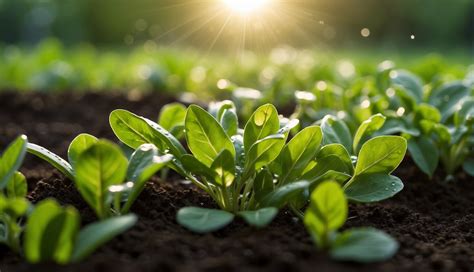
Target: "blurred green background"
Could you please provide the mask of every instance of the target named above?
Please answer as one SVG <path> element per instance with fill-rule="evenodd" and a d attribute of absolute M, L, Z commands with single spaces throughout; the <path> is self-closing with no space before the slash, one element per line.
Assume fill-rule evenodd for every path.
<path fill-rule="evenodd" d="M 438 49 L 468 48 L 473 46 L 474 36 L 474 1 L 469 0 L 297 0 L 280 0 L 274 9 L 280 9 L 280 16 L 268 20 L 266 27 L 253 26 L 251 21 L 246 28 L 248 32 L 254 31 L 257 37 L 264 36 L 264 47 L 274 47 L 282 43 L 294 46 L 336 45 L 341 46 L 372 46 L 391 48 L 414 46 Z M 219 0 L 41 0 L 0 0 L 0 41 L 4 43 L 36 43 L 47 37 L 56 37 L 69 46 L 81 42 L 87 42 L 97 45 L 132 45 L 141 41 L 152 40 L 159 43 L 191 45 L 208 49 L 221 29 L 223 22 L 218 13 L 226 13 L 219 9 Z M 231 43 L 239 32 L 233 27 L 228 25 L 220 34 L 214 46 L 221 48 L 233 47 Z M 245 45 L 252 49 L 263 46 L 250 38 Z M 370 29 L 370 37 L 366 39 L 361 38 L 360 31 L 364 28 Z M 411 35 L 415 35 L 417 39 L 411 40 Z M 230 22 L 235 25 L 239 22 Z"/>

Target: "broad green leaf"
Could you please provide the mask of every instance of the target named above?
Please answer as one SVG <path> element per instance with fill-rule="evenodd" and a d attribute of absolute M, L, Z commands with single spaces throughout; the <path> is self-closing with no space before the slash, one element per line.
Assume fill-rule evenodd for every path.
<path fill-rule="evenodd" d="M 103 218 L 107 216 L 108 212 L 105 203 L 107 199 L 108 188 L 113 185 L 117 185 L 123 183 L 126 176 L 127 166 L 128 162 L 122 153 L 119 147 L 105 140 L 101 140 L 93 145 L 79 156 L 76 168 L 76 185 L 82 196 L 85 200 L 97 214 L 99 218 Z"/>
<path fill-rule="evenodd" d="M 160 126 L 169 131 L 172 131 L 173 128 L 178 127 L 183 127 L 186 114 L 186 107 L 183 105 L 179 103 L 171 103 L 162 107 L 160 111 L 158 123 Z"/>
<path fill-rule="evenodd" d="M 365 137 L 371 134 L 380 129 L 384 125 L 386 118 L 381 114 L 376 114 L 371 117 L 360 125 L 354 137 L 353 144 L 353 150 L 354 154 L 357 154 L 359 150 L 360 145 L 364 143 L 364 141 Z"/>
<path fill-rule="evenodd" d="M 236 135 L 238 130 L 238 117 L 235 111 L 233 110 L 225 110 L 220 119 L 219 120 L 220 123 L 226 132 L 229 137 Z"/>
<path fill-rule="evenodd" d="M 235 161 L 236 165 L 240 167 L 241 168 L 244 166 L 246 157 L 245 150 L 244 151 L 243 137 L 240 135 L 235 135 L 231 137 L 231 140 L 234 146 L 236 153 L 236 159 Z"/>
<path fill-rule="evenodd" d="M 30 205 L 26 198 L 22 197 L 15 197 L 11 198 L 11 197 L 7 198 L 3 196 L 0 193 L 0 212 L 8 215 L 13 218 L 18 218 L 22 216 L 27 212 Z"/>
<path fill-rule="evenodd" d="M 468 174 L 471 176 L 474 176 L 474 158 L 467 158 L 463 164 L 463 170 Z"/>
<path fill-rule="evenodd" d="M 215 185 L 218 185 L 217 181 L 218 177 L 216 172 L 209 167 L 205 165 L 194 157 L 194 156 L 188 154 L 181 157 L 181 161 L 186 171 L 195 175 L 199 175 L 205 177 L 209 183 L 211 183 Z"/>
<path fill-rule="evenodd" d="M 383 173 L 374 173 L 361 175 L 356 176 L 346 188 L 345 186 L 345 193 L 349 199 L 358 202 L 375 202 L 383 200 L 389 198 L 393 196 L 402 190 L 404 186 L 402 181 L 397 177 Z"/>
<path fill-rule="evenodd" d="M 330 181 L 325 181 L 318 186 L 311 194 L 311 199 L 310 204 L 305 213 L 304 222 L 309 232 L 319 247 L 323 248 L 327 246 L 327 241 L 326 240 L 330 233 L 340 228 L 346 222 L 348 211 L 347 201 L 343 191 L 338 183 Z"/>
<path fill-rule="evenodd" d="M 321 124 L 321 128 L 323 133 L 323 146 L 334 143 L 342 144 L 348 151 L 352 150 L 352 137 L 348 127 L 343 121 L 335 117 L 330 115 L 326 115 L 323 119 Z"/>
<path fill-rule="evenodd" d="M 439 151 L 437 147 L 433 141 L 429 138 L 425 137 L 420 137 L 416 138 L 410 138 L 408 141 L 408 149 L 412 158 L 418 167 L 431 178 L 438 165 L 439 159 Z"/>
<path fill-rule="evenodd" d="M 252 168 L 258 170 L 264 166 L 270 163 L 277 158 L 283 148 L 285 144 L 286 139 L 286 135 L 280 134 L 274 134 L 260 140 L 254 143 L 248 152 L 246 156 L 246 168 L 248 169 Z"/>
<path fill-rule="evenodd" d="M 355 169 L 355 175 L 358 175 L 374 173 L 382 173 L 389 174 L 398 167 L 405 155 L 407 148 L 407 142 L 403 137 L 395 136 L 379 136 L 368 141 L 362 146 Z"/>
<path fill-rule="evenodd" d="M 234 182 L 235 176 L 235 166 L 234 157 L 228 150 L 224 150 L 218 154 L 210 168 L 216 172 L 218 178 L 217 182 L 222 186 L 228 187 Z"/>
<path fill-rule="evenodd" d="M 423 84 L 421 80 L 415 75 L 407 71 L 401 70 L 391 71 L 390 75 L 392 83 L 401 86 L 406 93 L 413 98 L 414 98 L 417 103 L 421 102 L 423 98 Z"/>
<path fill-rule="evenodd" d="M 188 145 L 194 156 L 204 164 L 209 167 L 211 166 L 213 162 L 220 152 L 227 150 L 235 157 L 235 149 L 229 137 L 216 119 L 203 109 L 195 105 L 191 105 L 188 109 L 185 121 L 185 134 Z"/>
<path fill-rule="evenodd" d="M 293 138 L 284 148 L 276 161 L 281 169 L 282 174 L 279 180 L 280 184 L 286 184 L 295 180 L 301 176 L 308 165 L 315 157 L 322 141 L 322 129 L 318 126 L 311 126 L 304 129 L 294 136 Z"/>
<path fill-rule="evenodd" d="M 75 138 L 71 143 L 68 150 L 68 159 L 73 169 L 74 169 L 78 159 L 81 153 L 88 149 L 91 146 L 97 142 L 98 140 L 97 138 L 91 135 L 87 134 L 81 134 Z"/>
<path fill-rule="evenodd" d="M 433 90 L 432 94 L 429 101 L 431 105 L 439 109 L 441 113 L 443 122 L 453 115 L 458 109 L 457 107 L 463 100 L 468 98 L 471 92 L 471 88 L 467 85 L 460 81 L 451 82 L 444 85 L 437 89 Z"/>
<path fill-rule="evenodd" d="M 26 196 L 27 194 L 27 182 L 25 176 L 21 173 L 16 171 L 10 180 L 7 185 L 6 192 L 7 196 L 11 198 L 13 197 L 17 197 L 21 198 Z"/>
<path fill-rule="evenodd" d="M 158 171 L 164 167 L 169 162 L 173 159 L 173 155 L 167 154 L 158 157 L 158 150 L 153 144 L 144 144 L 137 149 L 132 155 L 128 166 L 127 175 L 127 180 L 133 182 L 133 186 L 122 209 L 121 213 L 127 213 L 132 205 L 143 190 L 147 181 Z"/>
<path fill-rule="evenodd" d="M 459 126 L 463 124 L 470 118 L 470 119 L 474 119 L 474 97 L 465 98 L 459 110 L 455 112 L 454 119 L 456 127 L 457 126 Z"/>
<path fill-rule="evenodd" d="M 345 173 L 351 175 L 354 171 L 351 159 L 349 154 L 347 150 L 340 144 L 328 144 L 330 145 L 323 146 L 317 155 L 315 161 L 316 165 L 314 166 L 303 175 L 302 179 L 308 180 L 312 180 L 320 176 L 329 171 L 335 171 Z"/>
<path fill-rule="evenodd" d="M 74 250 L 72 256 L 71 261 L 78 262 L 82 260 L 91 254 L 99 247 L 106 243 L 115 237 L 121 234 L 134 226 L 137 221 L 137 215 L 132 214 L 116 217 L 115 217 L 90 224 L 83 228 L 79 233 L 75 242 Z"/>
<path fill-rule="evenodd" d="M 23 135 L 14 140 L 5 150 L 0 158 L 0 189 L 4 189 L 7 185 L 7 184 L 15 173 L 20 167 L 23 162 L 24 157 L 26 153 L 28 140 L 27 142 L 27 136 Z"/>
<path fill-rule="evenodd" d="M 50 164 L 66 176 L 71 180 L 75 180 L 74 173 L 72 166 L 66 161 L 57 155 L 43 147 L 36 145 L 37 144 L 28 143 L 27 148 L 28 153 L 32 154 L 44 160 Z"/>
<path fill-rule="evenodd" d="M 273 105 L 269 104 L 265 104 L 257 109 L 252 115 L 246 125 L 244 129 L 244 147 L 247 154 L 253 145 L 258 141 L 263 139 L 273 134 L 276 134 L 280 127 L 277 109 Z"/>
<path fill-rule="evenodd" d="M 310 182 L 309 191 L 312 192 L 318 185 L 324 181 L 330 180 L 336 182 L 341 185 L 348 181 L 351 177 L 349 174 L 342 172 L 331 170 L 330 170 L 319 176 L 315 177 L 314 176 L 311 180 L 307 180 Z"/>
<path fill-rule="evenodd" d="M 80 217 L 77 211 L 72 207 L 68 207 L 64 208 L 57 204 L 55 200 L 47 199 L 39 203 L 28 218 L 25 233 L 24 252 L 27 260 L 32 263 L 52 261 L 61 264 L 67 263 L 70 259 L 73 249 L 77 233 L 80 226 Z"/>
<path fill-rule="evenodd" d="M 119 109 L 112 112 L 109 119 L 111 127 L 117 137 L 125 144 L 134 149 L 138 148 L 140 145 L 150 143 L 158 147 L 158 149 L 164 152 L 168 151 L 176 157 L 180 157 L 182 155 L 187 153 L 186 151 L 179 141 L 168 131 L 159 125 L 146 118 L 138 116 L 128 111 Z"/>
<path fill-rule="evenodd" d="M 278 188 L 266 196 L 261 202 L 261 207 L 272 207 L 281 208 L 289 201 L 294 197 L 299 196 L 302 192 L 308 188 L 310 182 L 304 181 L 299 181 L 297 182 L 293 182 Z"/>
<path fill-rule="evenodd" d="M 278 213 L 278 209 L 273 207 L 268 207 L 253 211 L 243 211 L 238 213 L 239 217 L 240 216 L 250 225 L 258 228 L 262 228 L 266 226 L 272 222 L 272 221 Z"/>
<path fill-rule="evenodd" d="M 423 103 L 419 105 L 418 105 L 416 109 L 415 116 L 415 121 L 420 122 L 418 121 L 424 120 L 428 120 L 437 123 L 441 121 L 441 114 L 438 109 L 433 106 L 428 104 Z"/>
<path fill-rule="evenodd" d="M 404 119 L 394 118 L 390 118 L 389 120 L 388 118 L 381 129 L 374 133 L 374 135 L 389 135 L 405 133 L 412 136 L 417 137 L 422 133 L 417 128 L 412 125 L 414 124 L 408 124 L 408 122 Z"/>
<path fill-rule="evenodd" d="M 273 191 L 274 187 L 274 179 L 272 173 L 267 169 L 263 169 L 262 171 L 258 172 L 254 180 L 254 196 L 257 202 L 261 202 L 263 198 Z"/>
<path fill-rule="evenodd" d="M 234 218 L 233 214 L 222 210 L 210 209 L 195 207 L 186 207 L 180 209 L 177 214 L 177 220 L 179 224 L 192 231 L 198 233 L 206 233 L 215 231 L 220 229 L 224 227 L 232 222 Z"/>
<path fill-rule="evenodd" d="M 398 250 L 399 246 L 396 240 L 384 232 L 373 228 L 357 228 L 355 229 L 351 229 L 344 232 L 337 237 L 330 251 L 331 256 L 337 260 L 350 261 L 354 261 L 364 263 L 383 261 L 391 258 Z"/>

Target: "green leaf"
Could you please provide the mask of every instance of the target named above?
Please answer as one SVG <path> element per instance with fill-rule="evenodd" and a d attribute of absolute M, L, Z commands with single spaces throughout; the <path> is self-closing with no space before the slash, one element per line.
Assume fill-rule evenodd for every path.
<path fill-rule="evenodd" d="M 389 174 L 398 167 L 405 155 L 407 148 L 407 142 L 403 137 L 395 136 L 379 136 L 368 141 L 362 146 L 355 169 L 355 175 L 358 175 L 374 173 L 382 173 Z"/>
<path fill-rule="evenodd" d="M 357 228 L 348 230 L 339 235 L 335 241 L 330 251 L 332 257 L 338 260 L 362 262 L 363 263 L 382 261 L 389 259 L 396 253 L 399 247 L 397 241 L 387 234 L 385 232 L 371 228 Z"/>
<path fill-rule="evenodd" d="M 428 104 L 422 103 L 421 104 L 417 106 L 415 114 L 415 121 L 418 122 L 422 120 L 428 120 L 433 122 L 438 123 L 441 121 L 441 114 L 438 109 Z"/>
<path fill-rule="evenodd" d="M 266 207 L 268 208 L 264 208 L 254 211 L 243 211 L 238 213 L 238 215 L 242 217 L 249 225 L 259 228 L 261 228 L 265 227 L 272 222 L 275 217 L 278 213 L 278 209 L 273 207 Z"/>
<path fill-rule="evenodd" d="M 408 141 L 408 149 L 412 158 L 418 167 L 431 178 L 438 165 L 439 159 L 440 154 L 438 149 L 434 142 L 430 138 L 422 137 L 416 138 L 410 138 Z"/>
<path fill-rule="evenodd" d="M 176 157 L 180 157 L 182 155 L 187 153 L 186 151 L 179 141 L 169 132 L 157 124 L 148 119 L 136 115 L 128 111 L 119 109 L 112 112 L 109 119 L 111 127 L 117 137 L 125 144 L 134 149 L 138 148 L 140 145 L 144 144 L 151 143 L 158 147 L 158 149 L 164 152 L 168 151 Z"/>
<path fill-rule="evenodd" d="M 267 169 L 266 168 L 259 172 L 258 172 L 254 180 L 254 196 L 257 202 L 261 202 L 263 198 L 273 191 L 274 187 L 273 176 L 271 172 Z"/>
<path fill-rule="evenodd" d="M 439 109 L 441 113 L 443 122 L 453 115 L 457 110 L 457 105 L 470 96 L 471 88 L 462 82 L 460 81 L 455 81 L 443 85 L 437 89 L 433 90 L 432 94 L 430 97 L 430 104 Z"/>
<path fill-rule="evenodd" d="M 222 116 L 219 121 L 229 137 L 236 135 L 238 130 L 238 118 L 237 113 L 233 110 L 225 110 L 222 115 Z"/>
<path fill-rule="evenodd" d="M 45 148 L 37 145 L 36 144 L 28 143 L 27 148 L 28 153 L 32 154 L 44 160 L 50 164 L 66 176 L 71 180 L 74 180 L 74 172 L 72 166 L 66 161 L 57 155 L 53 153 Z"/>
<path fill-rule="evenodd" d="M 82 196 L 85 200 L 97 214 L 100 219 L 106 218 L 109 212 L 106 204 L 108 189 L 111 185 L 117 185 L 123 183 L 126 176 L 127 166 L 128 162 L 122 153 L 119 147 L 105 140 L 101 140 L 93 145 L 79 156 L 76 168 L 76 185 Z"/>
<path fill-rule="evenodd" d="M 234 218 L 233 214 L 222 210 L 210 209 L 195 207 L 186 207 L 180 209 L 177 214 L 177 220 L 179 224 L 192 231 L 198 233 L 206 233 L 215 231 L 220 229 L 224 227 L 232 222 Z"/>
<path fill-rule="evenodd" d="M 390 74 L 390 76 L 393 84 L 401 86 L 406 93 L 408 95 L 414 99 L 418 103 L 422 102 L 423 96 L 423 84 L 421 80 L 415 75 L 407 71 L 401 70 L 397 70 Z"/>
<path fill-rule="evenodd" d="M 323 146 L 335 143 L 342 144 L 348 151 L 352 150 L 352 137 L 348 127 L 347 126 L 344 121 L 330 115 L 326 115 L 323 119 L 321 124 L 321 128 L 323 132 Z"/>
<path fill-rule="evenodd" d="M 364 143 L 364 138 L 378 130 L 384 125 L 386 118 L 386 117 L 381 114 L 377 114 L 372 116 L 367 120 L 363 122 L 362 123 L 359 127 L 354 137 L 353 144 L 353 148 L 354 154 L 357 154 L 359 150 L 360 145 Z"/>
<path fill-rule="evenodd" d="M 330 180 L 336 182 L 341 185 L 351 178 L 352 177 L 348 174 L 342 172 L 331 170 L 325 172 L 321 175 L 313 178 L 314 179 L 308 180 L 310 183 L 309 191 L 312 192 L 318 185 L 324 181 Z"/>
<path fill-rule="evenodd" d="M 468 174 L 471 176 L 474 176 L 474 158 L 467 158 L 463 164 L 463 170 Z"/>
<path fill-rule="evenodd" d="M 18 198 L 26 197 L 27 193 L 27 182 L 25 176 L 21 173 L 16 171 L 10 180 L 7 185 L 6 192 L 7 196 L 11 198 L 14 197 L 20 197 Z"/>
<path fill-rule="evenodd" d="M 194 156 L 204 164 L 209 167 L 211 166 L 213 162 L 220 152 L 227 150 L 235 157 L 235 149 L 229 137 L 216 119 L 203 109 L 195 105 L 191 105 L 188 109 L 185 121 L 185 134 L 188 145 Z"/>
<path fill-rule="evenodd" d="M 0 209 L 1 213 L 3 213 L 7 214 L 11 217 L 14 218 L 18 218 L 25 215 L 25 214 L 30 206 L 30 204 L 25 197 L 20 197 L 6 198 L 0 194 Z"/>
<path fill-rule="evenodd" d="M 186 113 L 186 107 L 180 103 L 171 103 L 162 107 L 160 111 L 158 123 L 160 126 L 169 131 L 171 131 L 176 127 L 180 127 L 184 126 L 184 124 Z"/>
<path fill-rule="evenodd" d="M 97 142 L 98 140 L 97 138 L 91 135 L 87 134 L 80 134 L 72 141 L 69 147 L 68 152 L 68 160 L 74 170 L 75 167 L 78 159 L 81 153 L 88 149 L 91 146 Z"/>
<path fill-rule="evenodd" d="M 300 195 L 303 191 L 307 189 L 310 183 L 306 181 L 299 181 L 297 182 L 293 182 L 278 188 L 266 196 L 261 202 L 260 206 L 265 207 L 272 207 L 281 208 L 289 201 L 293 198 Z"/>
<path fill-rule="evenodd" d="M 374 173 L 361 175 L 356 176 L 352 181 L 345 189 L 345 193 L 349 199 L 354 201 L 361 202 L 375 202 L 383 200 L 389 198 L 393 196 L 402 190 L 404 186 L 401 180 L 397 177 L 383 173 Z"/>
<path fill-rule="evenodd" d="M 280 127 L 277 109 L 273 105 L 269 104 L 265 104 L 257 109 L 252 115 L 246 125 L 244 129 L 244 146 L 246 153 L 249 153 L 250 149 L 256 142 L 265 138 L 273 134 L 276 134 Z"/>
<path fill-rule="evenodd" d="M 76 237 L 80 224 L 80 217 L 77 211 L 72 207 L 63 208 L 52 199 L 48 199 L 40 202 L 32 212 L 27 221 L 25 233 L 25 246 L 24 251 L 26 259 L 32 263 L 52 261 L 61 264 L 67 263 L 70 259 Z"/>
<path fill-rule="evenodd" d="M 276 161 L 279 165 L 282 174 L 279 180 L 280 184 L 285 184 L 296 180 L 301 176 L 308 165 L 315 157 L 319 150 L 320 145 L 322 141 L 322 129 L 318 126 L 311 126 L 305 128 L 293 137 L 293 138 L 284 148 Z"/>
<path fill-rule="evenodd" d="M 186 171 L 193 174 L 194 175 L 199 175 L 205 177 L 207 181 L 215 185 L 218 185 L 217 181 L 218 177 L 216 172 L 209 167 L 205 165 L 194 157 L 194 156 L 188 154 L 181 157 L 181 162 Z"/>
<path fill-rule="evenodd" d="M 7 185 L 7 184 L 15 173 L 20 167 L 23 162 L 24 157 L 26 153 L 27 147 L 27 138 L 24 134 L 15 139 L 5 150 L 0 158 L 0 189 L 4 189 Z"/>
<path fill-rule="evenodd" d="M 127 175 L 127 180 L 133 182 L 133 186 L 122 209 L 121 213 L 127 213 L 132 205 L 143 190 L 147 181 L 157 172 L 165 166 L 173 159 L 173 155 L 167 154 L 158 157 L 158 151 L 155 145 L 149 144 L 143 144 L 132 155 L 128 166 Z"/>
<path fill-rule="evenodd" d="M 353 174 L 354 170 L 350 156 L 347 150 L 340 144 L 328 144 L 330 145 L 323 146 L 319 152 L 316 157 L 315 165 L 302 176 L 302 180 L 303 179 L 311 181 L 329 171 L 335 171 L 345 173 L 351 175 Z"/>
<path fill-rule="evenodd" d="M 330 181 L 325 181 L 318 186 L 311 194 L 311 199 L 310 204 L 305 213 L 304 220 L 306 227 L 319 247 L 323 248 L 327 247 L 328 239 L 330 233 L 340 228 L 346 222 L 348 211 L 347 201 L 343 191 L 338 183 Z"/>
<path fill-rule="evenodd" d="M 137 221 L 137 216 L 133 214 L 126 215 L 112 218 L 90 224 L 83 228 L 79 233 L 76 240 L 74 249 L 71 260 L 74 262 L 79 262 L 88 256 L 99 247 L 106 243 L 118 235 L 119 235 L 134 226 Z"/>
<path fill-rule="evenodd" d="M 249 169 L 254 168 L 252 169 L 258 170 L 264 166 L 269 164 L 277 158 L 284 146 L 286 140 L 286 136 L 282 134 L 274 134 L 260 140 L 254 143 L 247 154 L 246 159 L 246 168 Z"/>
<path fill-rule="evenodd" d="M 234 182 L 235 176 L 235 166 L 234 157 L 228 150 L 224 150 L 220 152 L 212 164 L 211 167 L 217 174 L 218 179 L 216 181 L 222 186 L 228 187 Z"/>

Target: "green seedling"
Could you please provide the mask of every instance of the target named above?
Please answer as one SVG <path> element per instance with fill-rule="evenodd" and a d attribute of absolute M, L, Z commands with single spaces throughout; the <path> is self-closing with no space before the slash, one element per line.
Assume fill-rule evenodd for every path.
<path fill-rule="evenodd" d="M 77 188 L 84 199 L 96 213 L 99 218 L 103 219 L 115 215 L 119 215 L 128 213 L 132 205 L 144 188 L 146 182 L 172 159 L 171 155 L 160 156 L 156 147 L 151 144 L 139 145 L 128 161 L 118 146 L 106 140 L 100 140 L 88 134 L 81 134 L 72 141 L 69 147 L 68 153 L 69 163 L 63 159 L 42 147 L 32 144 L 28 144 L 28 151 L 46 160 L 69 178 L 74 181 Z"/>
<path fill-rule="evenodd" d="M 6 245 L 16 252 L 20 252 L 20 240 L 23 229 L 22 224 L 22 218 L 27 212 L 30 206 L 29 202 L 25 199 L 27 192 L 27 183 L 24 175 L 18 172 L 26 153 L 27 137 L 23 135 L 12 142 L 6 149 L 0 157 L 0 242 Z"/>
<path fill-rule="evenodd" d="M 313 239 L 319 250 L 327 251 L 333 259 L 347 261 L 353 261 L 365 263 L 371 262 L 382 261 L 391 258 L 398 250 L 398 243 L 390 236 L 382 231 L 371 228 L 355 228 L 346 230 L 342 232 L 337 231 L 346 223 L 348 212 L 348 204 L 343 190 L 337 182 L 329 181 L 325 181 L 318 186 L 311 194 L 311 200 L 304 216 L 304 222 L 308 231 Z"/>
<path fill-rule="evenodd" d="M 27 261 L 31 263 L 50 262 L 54 262 L 60 264 L 66 264 L 72 262 L 79 262 L 91 254 L 99 247 L 120 234 L 131 228 L 137 222 L 137 217 L 132 214 L 111 218 L 87 225 L 81 229 L 80 226 L 80 216 L 78 212 L 75 208 L 70 206 L 62 207 L 53 199 L 46 199 L 37 204 L 29 216 L 26 224 L 24 236 L 24 254 Z"/>

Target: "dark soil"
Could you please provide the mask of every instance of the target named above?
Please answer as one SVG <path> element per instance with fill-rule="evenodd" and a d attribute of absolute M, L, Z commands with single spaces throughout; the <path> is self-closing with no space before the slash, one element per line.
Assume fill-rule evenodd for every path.
<path fill-rule="evenodd" d="M 256 231 L 238 220 L 222 231 L 205 235 L 196 235 L 180 227 L 175 220 L 176 211 L 183 206 L 194 205 L 209 207 L 213 206 L 211 199 L 191 185 L 180 183 L 178 179 L 164 182 L 154 177 L 132 209 L 139 217 L 139 221 L 135 227 L 101 248 L 83 263 L 62 267 L 51 265 L 31 266 L 23 262 L 4 247 L 0 247 L 0 271 L 330 271 L 474 271 L 474 180 L 460 174 L 456 183 L 442 185 L 437 178 L 431 182 L 407 160 L 396 173 L 405 182 L 405 189 L 393 199 L 376 204 L 351 206 L 349 220 L 346 227 L 371 226 L 381 229 L 391 234 L 400 242 L 401 248 L 394 258 L 386 262 L 367 265 L 333 262 L 325 254 L 317 252 L 302 224 L 286 212 L 282 212 L 268 228 Z M 20 133 L 27 134 L 31 142 L 38 143 L 64 156 L 69 142 L 78 134 L 84 132 L 116 140 L 108 125 L 108 115 L 112 109 L 124 108 L 156 120 L 161 105 L 173 100 L 156 94 L 146 96 L 133 102 L 124 95 L 110 93 L 104 94 L 67 94 L 53 95 L 0 93 L 0 150 Z M 83 223 L 95 221 L 95 216 L 82 200 L 72 183 L 46 164 L 34 158 L 29 157 L 22 171 L 26 174 L 31 190 L 29 197 L 34 202 L 50 197 L 57 198 L 62 204 L 72 204 L 81 212 Z"/>

